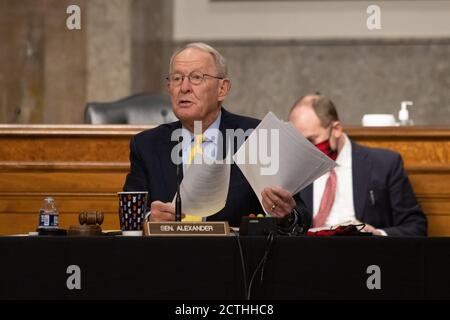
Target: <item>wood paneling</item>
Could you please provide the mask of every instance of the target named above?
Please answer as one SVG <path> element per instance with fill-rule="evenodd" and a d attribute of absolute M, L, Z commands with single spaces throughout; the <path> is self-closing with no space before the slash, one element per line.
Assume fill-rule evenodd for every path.
<path fill-rule="evenodd" d="M 361 144 L 372 147 L 385 148 L 401 153 L 410 179 L 417 197 L 428 219 L 429 226 L 428 231 L 430 236 L 450 236 L 450 128 L 426 127 L 408 127 L 374 128 L 353 127 L 346 130 L 350 137 Z"/>
<path fill-rule="evenodd" d="M 54 197 L 57 208 L 60 213 L 60 224 L 62 228 L 69 228 L 69 225 L 78 224 L 78 213 L 84 211 L 101 211 L 106 215 L 102 227 L 104 230 L 115 229 L 119 228 L 117 209 L 118 207 L 117 196 L 113 193 L 59 193 L 55 192 L 51 193 L 37 193 L 1 193 L 0 198 L 0 234 L 23 233 L 27 233 L 35 230 L 38 222 L 38 211 L 42 203 L 43 198 L 50 195 Z"/>
<path fill-rule="evenodd" d="M 39 209 L 44 196 L 54 196 L 60 215 L 61 226 L 65 228 L 77 222 L 77 213 L 87 210 L 103 211 L 105 215 L 104 229 L 118 229 L 116 192 L 121 190 L 129 165 L 129 138 L 147 127 L 125 126 L 95 126 L 77 125 L 57 126 L 39 125 L 27 126 L 1 125 L 0 130 L 0 234 L 26 233 L 36 228 Z M 450 128 L 403 127 L 397 128 L 365 128 L 355 127 L 346 129 L 349 137 L 364 145 L 392 149 L 401 153 L 418 199 L 427 215 L 429 223 L 429 234 L 435 236 L 450 236 Z"/>
<path fill-rule="evenodd" d="M 450 170 L 450 128 L 405 127 L 383 128 L 357 128 L 347 128 L 348 135 L 362 144 L 369 146 L 390 149 L 401 153 L 406 165 L 411 168 L 416 168 L 423 167 L 427 170 L 433 168 Z"/>
<path fill-rule="evenodd" d="M 30 170 L 13 172 L 0 172 L 0 194 L 9 192 L 22 193 L 107 193 L 117 192 L 119 188 L 123 185 L 127 171 L 125 168 L 122 172 L 106 171 L 100 172 L 83 172 L 81 168 L 79 172 L 74 171 L 70 172 L 61 169 L 57 169 L 53 171 L 46 171 L 38 172 Z"/>
<path fill-rule="evenodd" d="M 38 211 L 45 196 L 54 196 L 60 216 L 60 223 L 63 228 L 67 228 L 72 224 L 77 224 L 78 213 L 86 210 L 103 211 L 105 215 L 103 229 L 118 229 L 117 207 L 118 205 L 116 192 L 121 191 L 124 180 L 129 168 L 129 141 L 131 136 L 148 127 L 111 126 L 61 125 L 1 125 L 0 130 L 0 234 L 26 233 L 35 229 L 37 225 Z"/>

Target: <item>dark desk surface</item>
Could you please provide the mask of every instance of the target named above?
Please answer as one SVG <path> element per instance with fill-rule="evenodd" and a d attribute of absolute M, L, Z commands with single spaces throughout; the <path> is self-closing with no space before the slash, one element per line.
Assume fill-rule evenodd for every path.
<path fill-rule="evenodd" d="M 78 299 L 244 299 L 244 281 L 237 237 L 204 237 L 156 238 L 106 237 L 90 238 L 56 237 L 0 237 L 0 298 L 7 299 L 37 298 Z M 450 298 L 450 238 L 398 238 L 376 237 L 295 238 L 279 237 L 275 241 L 265 267 L 262 285 L 257 280 L 253 287 L 252 297 L 262 299 L 397 299 Z M 265 237 L 241 237 L 248 281 L 253 271 L 263 255 L 266 242 Z M 69 276 L 66 272 L 69 265 L 78 265 L 81 270 L 81 290 L 69 290 L 65 284 Z M 379 265 L 381 273 L 381 290 L 369 290 L 366 283 L 368 278 L 367 268 L 372 265 Z"/>

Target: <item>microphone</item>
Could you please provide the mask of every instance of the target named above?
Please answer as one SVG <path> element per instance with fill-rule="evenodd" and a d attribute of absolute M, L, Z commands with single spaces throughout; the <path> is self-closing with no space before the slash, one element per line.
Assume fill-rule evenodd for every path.
<path fill-rule="evenodd" d="M 166 123 L 168 122 L 166 116 L 167 118 L 168 112 L 166 109 L 162 109 L 161 111 L 161 115 L 163 118 L 163 122 Z"/>
<path fill-rule="evenodd" d="M 16 107 L 14 111 L 13 120 L 12 122 L 15 123 L 18 121 L 19 117 L 20 116 L 22 111 L 20 106 L 18 107 Z"/>
<path fill-rule="evenodd" d="M 182 145 L 183 137 L 179 135 L 179 160 L 180 160 L 177 166 L 177 191 L 176 196 L 175 217 L 175 221 L 180 222 L 181 222 L 182 218 L 182 205 L 180 193 L 180 185 L 183 178 L 183 168 Z"/>

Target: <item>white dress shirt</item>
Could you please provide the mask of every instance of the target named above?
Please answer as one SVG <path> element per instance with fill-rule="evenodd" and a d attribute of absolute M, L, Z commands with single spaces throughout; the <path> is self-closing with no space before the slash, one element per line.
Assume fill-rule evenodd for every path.
<path fill-rule="evenodd" d="M 336 160 L 337 165 L 334 169 L 336 173 L 336 192 L 333 206 L 324 226 L 329 227 L 341 224 L 351 223 L 355 223 L 356 218 L 355 213 L 353 197 L 352 157 L 352 146 L 348 137 L 344 134 L 345 141 L 343 147 Z M 321 200 L 329 174 L 329 172 L 313 182 L 313 212 L 314 216 L 317 214 L 319 209 Z M 383 237 L 388 235 L 383 229 L 377 229 Z"/>
<path fill-rule="evenodd" d="M 344 135 L 345 142 L 341 151 L 340 151 L 336 160 L 337 165 L 334 169 L 336 173 L 336 192 L 334 202 L 330 214 L 325 222 L 326 227 L 332 226 L 355 220 L 355 212 L 353 198 L 352 160 L 352 147 L 350 141 L 346 135 Z M 313 182 L 313 209 L 314 217 L 318 213 L 321 201 L 329 174 L 328 172 Z"/>
<path fill-rule="evenodd" d="M 220 111 L 216 119 L 203 133 L 202 152 L 210 158 L 216 160 L 217 156 L 218 141 L 220 129 L 221 113 Z M 183 138 L 182 145 L 183 171 L 185 175 L 187 168 L 187 163 L 189 159 L 191 149 L 195 142 L 195 137 L 193 133 L 183 127 L 182 134 Z M 206 217 L 202 217 L 202 221 L 206 221 Z"/>
<path fill-rule="evenodd" d="M 203 133 L 202 152 L 210 158 L 215 160 L 217 157 L 217 151 L 219 134 L 220 130 L 221 113 L 220 111 L 216 119 Z M 186 165 L 188 161 L 190 154 L 191 149 L 195 141 L 194 133 L 191 132 L 183 127 L 182 135 L 183 137 L 182 147 L 183 163 L 183 172 L 186 173 Z"/>

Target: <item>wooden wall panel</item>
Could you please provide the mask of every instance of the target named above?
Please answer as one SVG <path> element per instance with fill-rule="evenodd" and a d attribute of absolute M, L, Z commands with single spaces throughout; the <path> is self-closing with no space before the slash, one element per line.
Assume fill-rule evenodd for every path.
<path fill-rule="evenodd" d="M 371 128 L 351 127 L 346 130 L 350 137 L 360 143 L 367 146 L 390 149 L 401 153 L 407 167 L 417 169 L 423 168 L 427 171 L 431 169 L 450 171 L 450 128 L 422 127 L 404 127 L 382 128 Z"/>
<path fill-rule="evenodd" d="M 51 171 L 44 171 L 40 172 L 26 170 L 28 171 L 4 172 L 0 171 L 0 194 L 12 192 L 19 193 L 111 193 L 121 191 L 127 172 L 125 168 L 122 172 L 109 171 L 97 172 L 81 172 Z"/>
<path fill-rule="evenodd" d="M 450 219 L 448 211 L 444 214 L 440 215 L 427 215 L 428 221 L 428 232 L 429 236 L 446 236 L 444 237 L 450 236 Z"/>
<path fill-rule="evenodd" d="M 118 205 L 116 192 L 121 191 L 126 174 L 129 168 L 129 141 L 131 136 L 147 128 L 145 127 L 114 126 L 56 125 L 30 125 L 26 126 L 2 125 L 0 129 L 0 234 L 26 233 L 36 229 L 39 209 L 44 197 L 54 196 L 60 216 L 60 226 L 65 228 L 78 223 L 78 213 L 84 211 L 104 211 L 105 218 L 102 229 L 119 229 L 117 210 Z"/>
<path fill-rule="evenodd" d="M 92 192 L 84 192 L 82 193 L 58 191 L 49 192 L 44 190 L 43 192 L 0 192 L 0 234 L 18 234 L 27 233 L 36 229 L 38 221 L 38 213 L 44 198 L 51 195 L 55 200 L 56 205 L 60 215 L 60 223 L 61 227 L 66 228 L 74 224 L 78 224 L 78 213 L 85 211 L 102 211 L 105 216 L 104 222 L 102 228 L 106 230 L 119 228 L 118 217 L 118 204 L 116 191 L 106 193 Z"/>
<path fill-rule="evenodd" d="M 54 197 L 60 214 L 61 227 L 65 228 L 77 223 L 77 214 L 82 211 L 90 210 L 97 211 L 101 210 L 106 214 L 103 229 L 118 229 L 118 224 L 116 192 L 121 190 L 129 165 L 129 138 L 146 127 L 124 126 L 92 126 L 80 125 L 54 126 L 38 125 L 30 126 L 0 125 L 0 234 L 26 233 L 36 228 L 39 210 L 43 198 L 50 195 Z M 401 153 L 415 192 L 428 218 L 429 224 L 429 234 L 433 236 L 450 236 L 450 128 L 422 128 L 418 127 L 398 128 L 364 128 L 356 127 L 347 129 L 350 138 L 364 145 L 392 149 Z"/>
<path fill-rule="evenodd" d="M 430 168 L 430 173 L 418 172 L 411 168 L 407 168 L 409 173 L 408 173 L 411 183 L 413 184 L 416 195 L 421 196 L 444 195 L 450 196 L 450 171 L 433 172 Z"/>
<path fill-rule="evenodd" d="M 31 231 L 35 231 L 38 223 L 38 215 L 35 213 L 12 213 L 8 214 L 4 213 L 0 213 L 0 235 L 23 234 L 27 234 Z M 61 228 L 68 229 L 72 225 L 78 225 L 78 213 L 71 213 L 65 212 L 60 215 L 59 219 Z M 110 213 L 105 215 L 104 223 L 102 225 L 102 230 L 115 230 L 119 229 L 119 225 L 117 213 L 113 214 Z"/>

